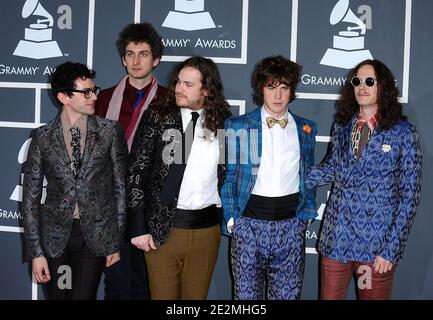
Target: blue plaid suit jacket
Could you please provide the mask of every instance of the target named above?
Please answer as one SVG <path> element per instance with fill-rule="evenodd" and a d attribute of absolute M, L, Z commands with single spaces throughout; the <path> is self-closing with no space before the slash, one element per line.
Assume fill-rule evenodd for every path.
<path fill-rule="evenodd" d="M 319 243 L 319 250 L 323 255 L 342 262 L 353 261 L 372 263 L 377 255 L 397 265 L 400 261 L 419 200 L 421 185 L 421 171 L 422 157 L 417 133 L 414 127 L 406 121 L 400 121 L 387 130 L 375 130 L 372 135 L 359 160 L 355 159 L 351 145 L 351 132 L 356 117 L 346 125 L 334 124 L 332 139 L 327 155 L 321 163 L 309 171 L 305 183 L 310 188 L 333 183 L 333 187 L 326 208 Z"/>
<path fill-rule="evenodd" d="M 261 107 L 258 107 L 253 111 L 242 116 L 229 118 L 225 121 L 226 139 L 226 178 L 222 188 L 221 193 L 224 216 L 222 227 L 222 234 L 229 235 L 227 228 L 227 223 L 232 216 L 235 222 L 243 213 L 255 184 L 260 163 L 262 151 L 262 130 Z M 315 190 L 306 190 L 304 187 L 304 178 L 307 167 L 315 164 L 314 158 L 315 136 L 317 131 L 315 123 L 290 113 L 296 122 L 300 149 L 300 199 L 296 214 L 297 218 L 304 220 L 314 219 L 317 215 L 315 199 Z M 312 128 L 310 133 L 303 132 L 304 124 Z M 237 139 L 233 137 L 237 135 Z"/>

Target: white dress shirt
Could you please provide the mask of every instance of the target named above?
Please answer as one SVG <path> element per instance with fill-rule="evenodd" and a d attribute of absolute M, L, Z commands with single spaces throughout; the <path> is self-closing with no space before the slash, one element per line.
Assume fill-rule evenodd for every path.
<path fill-rule="evenodd" d="M 252 194 L 269 197 L 277 197 L 289 195 L 299 192 L 300 149 L 297 129 L 296 124 L 292 116 L 287 112 L 284 116 L 277 120 L 287 117 L 288 123 L 285 128 L 281 128 L 279 124 L 275 124 L 272 128 L 269 128 L 266 122 L 266 118 L 270 116 L 262 106 L 261 114 L 262 118 L 262 154 L 256 182 L 253 189 Z"/>
<path fill-rule="evenodd" d="M 219 141 L 213 136 L 210 138 L 204 139 L 204 130 L 203 125 L 204 121 L 203 114 L 203 109 L 195 111 L 200 115 L 196 125 L 194 139 L 188 159 L 180 189 L 177 208 L 187 210 L 196 210 L 205 208 L 211 205 L 221 206 L 221 201 L 218 192 L 218 179 L 217 172 L 219 157 Z M 195 110 L 185 108 L 181 108 L 183 130 L 185 131 L 189 122 L 192 119 L 191 114 Z"/>

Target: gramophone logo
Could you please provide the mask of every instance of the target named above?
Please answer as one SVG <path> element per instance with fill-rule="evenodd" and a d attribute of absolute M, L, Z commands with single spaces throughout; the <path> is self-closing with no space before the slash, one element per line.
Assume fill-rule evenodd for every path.
<path fill-rule="evenodd" d="M 32 139 L 30 138 L 25 141 L 20 149 L 18 156 L 18 164 L 23 165 L 27 159 L 28 150 Z M 22 202 L 23 183 L 24 175 L 25 174 L 21 174 L 21 179 L 20 184 L 17 185 L 14 189 L 10 197 L 10 201 L 11 200 L 19 202 Z M 46 185 L 48 184 L 45 178 L 44 177 L 43 185 L 43 189 L 41 203 L 44 203 L 46 196 Z"/>
<path fill-rule="evenodd" d="M 369 50 L 364 49 L 364 35 L 366 32 L 366 26 L 353 12 L 349 7 L 349 0 L 339 0 L 332 10 L 330 17 L 330 24 L 335 25 L 341 22 L 346 22 L 351 24 L 346 31 L 340 31 L 338 35 L 333 35 L 333 48 L 328 48 L 320 63 L 321 64 L 346 69 L 351 69 L 358 63 L 364 60 L 373 58 Z"/>
<path fill-rule="evenodd" d="M 31 16 L 44 17 L 41 19 L 36 19 L 36 23 L 31 23 L 25 30 L 25 39 L 19 42 L 13 54 L 14 55 L 28 58 L 41 59 L 57 57 L 62 56 L 62 53 L 56 41 L 52 41 L 52 29 L 54 22 L 52 15 L 45 10 L 38 0 L 27 0 L 24 5 L 22 11 L 22 17 L 25 19 Z"/>
<path fill-rule="evenodd" d="M 204 11 L 204 0 L 175 0 L 175 11 L 171 10 L 165 19 L 162 25 L 164 27 L 187 31 L 199 30 L 217 28 L 209 12 Z"/>

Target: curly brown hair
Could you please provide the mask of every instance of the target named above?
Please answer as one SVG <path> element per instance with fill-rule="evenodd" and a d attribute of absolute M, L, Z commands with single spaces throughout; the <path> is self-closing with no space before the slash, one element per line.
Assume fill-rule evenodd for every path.
<path fill-rule="evenodd" d="M 162 57 L 164 47 L 162 43 L 162 39 L 155 29 L 151 24 L 146 22 L 140 23 L 132 23 L 125 26 L 119 34 L 116 44 L 119 53 L 122 58 L 124 58 L 126 53 L 126 48 L 130 42 L 137 43 L 146 43 L 150 46 L 152 54 L 154 60 Z"/>
<path fill-rule="evenodd" d="M 359 110 L 359 106 L 356 100 L 353 87 L 350 80 L 355 76 L 360 68 L 365 65 L 371 65 L 375 72 L 377 83 L 377 95 L 378 113 L 377 117 L 379 129 L 388 129 L 395 123 L 401 120 L 406 120 L 407 118 L 402 111 L 402 105 L 398 100 L 399 91 L 396 85 L 395 79 L 389 68 L 382 62 L 375 59 L 376 60 L 366 60 L 361 62 L 347 74 L 346 82 L 341 91 L 341 96 L 336 105 L 336 113 L 334 117 L 336 121 L 341 124 L 347 124 Z"/>
<path fill-rule="evenodd" d="M 282 83 L 290 87 L 290 104 L 295 98 L 296 88 L 300 80 L 300 75 L 302 70 L 302 66 L 280 55 L 267 57 L 257 63 L 254 69 L 251 80 L 251 85 L 253 89 L 253 101 L 259 106 L 263 105 L 264 101 L 263 94 L 263 88 L 267 85 L 277 86 Z"/>
<path fill-rule="evenodd" d="M 203 106 L 205 119 L 204 124 L 205 128 L 216 134 L 218 129 L 222 129 L 224 125 L 224 120 L 231 115 L 230 107 L 225 98 L 223 92 L 223 87 L 219 71 L 217 65 L 210 59 L 199 56 L 194 56 L 182 62 L 176 66 L 172 73 L 168 93 L 166 98 L 165 105 L 161 110 L 162 116 L 166 115 L 179 107 L 176 104 L 175 91 L 176 85 L 180 71 L 185 68 L 190 67 L 198 70 L 202 77 L 202 89 L 207 90 L 207 96 L 205 97 Z"/>

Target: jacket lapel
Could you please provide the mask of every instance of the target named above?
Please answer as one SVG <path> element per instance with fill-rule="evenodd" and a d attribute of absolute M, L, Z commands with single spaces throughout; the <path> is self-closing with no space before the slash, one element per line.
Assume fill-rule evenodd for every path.
<path fill-rule="evenodd" d="M 373 132 L 365 148 L 362 153 L 360 158 L 356 161 L 352 148 L 352 128 L 356 121 L 356 117 L 354 117 L 350 123 L 342 130 L 341 142 L 343 154 L 342 153 L 343 167 L 347 169 L 347 174 L 351 174 L 355 167 L 357 171 L 358 170 L 362 170 L 362 168 L 365 164 L 367 160 L 368 161 L 375 155 L 382 144 L 384 136 L 380 132 L 377 127 Z"/>
<path fill-rule="evenodd" d="M 242 179 L 242 190 L 247 190 L 248 195 L 252 191 L 256 181 L 260 164 L 262 152 L 262 126 L 261 107 L 248 114 L 245 123 L 245 130 L 242 136 L 240 143 L 241 148 L 240 153 L 244 152 L 248 153 L 242 157 L 247 157 L 249 165 L 241 166 L 241 176 L 249 178 L 245 179 Z"/>
<path fill-rule="evenodd" d="M 352 145 L 352 128 L 356 121 L 356 117 L 354 117 L 346 126 L 344 129 L 344 133 L 342 138 L 342 142 L 343 150 L 348 155 L 349 159 L 354 160 L 355 160 L 355 156 L 353 152 Z"/>
<path fill-rule="evenodd" d="M 370 138 L 358 161 L 357 161 L 359 165 L 362 165 L 372 157 L 377 154 L 378 150 L 380 150 L 379 152 L 381 151 L 381 147 L 384 137 L 384 135 L 380 133 L 377 126 Z"/>
<path fill-rule="evenodd" d="M 170 114 L 165 117 L 162 124 L 162 128 L 161 132 L 170 132 L 166 130 L 174 129 L 181 133 L 180 135 L 174 132 L 172 136 L 168 140 L 163 142 L 160 146 L 161 150 L 158 151 L 162 153 L 171 143 L 175 153 L 180 151 L 180 158 L 177 158 L 177 156 L 173 156 L 177 159 L 182 159 L 182 135 L 183 131 L 182 118 L 180 109 L 179 107 L 176 111 Z M 163 162 L 161 170 L 165 171 L 169 171 L 172 166 L 176 162 L 168 163 Z M 169 172 L 165 178 L 172 174 Z"/>
<path fill-rule="evenodd" d="M 354 155 L 352 148 L 352 143 L 351 139 L 352 135 L 352 129 L 354 122 L 357 118 L 353 118 L 349 123 L 341 127 L 341 129 L 335 131 L 337 135 L 336 139 L 336 149 L 337 154 L 336 156 L 339 162 L 342 163 L 342 167 L 350 173 L 357 162 Z M 339 126 L 336 123 L 335 126 Z"/>
<path fill-rule="evenodd" d="M 86 164 L 87 163 L 91 160 L 93 152 L 99 139 L 100 133 L 99 134 L 100 129 L 98 125 L 95 117 L 89 114 L 87 122 L 87 127 L 86 140 L 84 150 L 81 161 L 82 165 Z"/>
<path fill-rule="evenodd" d="M 66 147 L 64 139 L 63 130 L 63 128 L 61 124 L 60 116 L 58 116 L 54 121 L 52 124 L 52 128 L 53 132 L 52 136 L 53 138 L 53 144 L 51 149 L 55 150 L 58 156 L 58 159 L 65 165 L 71 162 Z"/>
<path fill-rule="evenodd" d="M 181 113 L 180 108 L 173 114 L 174 128 L 180 130 L 182 133 L 183 131 L 182 117 Z"/>
<path fill-rule="evenodd" d="M 165 122 L 163 128 L 165 130 L 170 129 L 174 129 L 181 133 L 179 134 L 181 135 L 177 134 L 173 135 L 173 138 L 167 141 L 163 147 L 163 150 L 168 144 L 173 143 L 173 146 L 175 146 L 175 152 L 180 152 L 180 159 L 182 159 L 182 151 L 183 153 L 182 145 L 183 125 L 181 112 L 179 107 L 175 112 L 166 117 Z M 170 167 L 171 163 L 167 166 Z"/>
<path fill-rule="evenodd" d="M 300 158 L 301 162 L 303 161 L 304 157 L 304 146 L 306 142 L 305 139 L 309 137 L 306 137 L 306 133 L 303 131 L 303 127 L 305 123 L 297 116 L 291 112 L 289 111 L 290 114 L 293 118 L 296 124 L 297 130 L 298 138 L 300 153 Z"/>
<path fill-rule="evenodd" d="M 248 138 L 248 142 L 249 158 L 251 164 L 259 166 L 262 153 L 262 127 L 261 106 L 249 114 L 246 123 L 246 130 Z M 253 134 L 257 131 L 257 135 Z"/>

